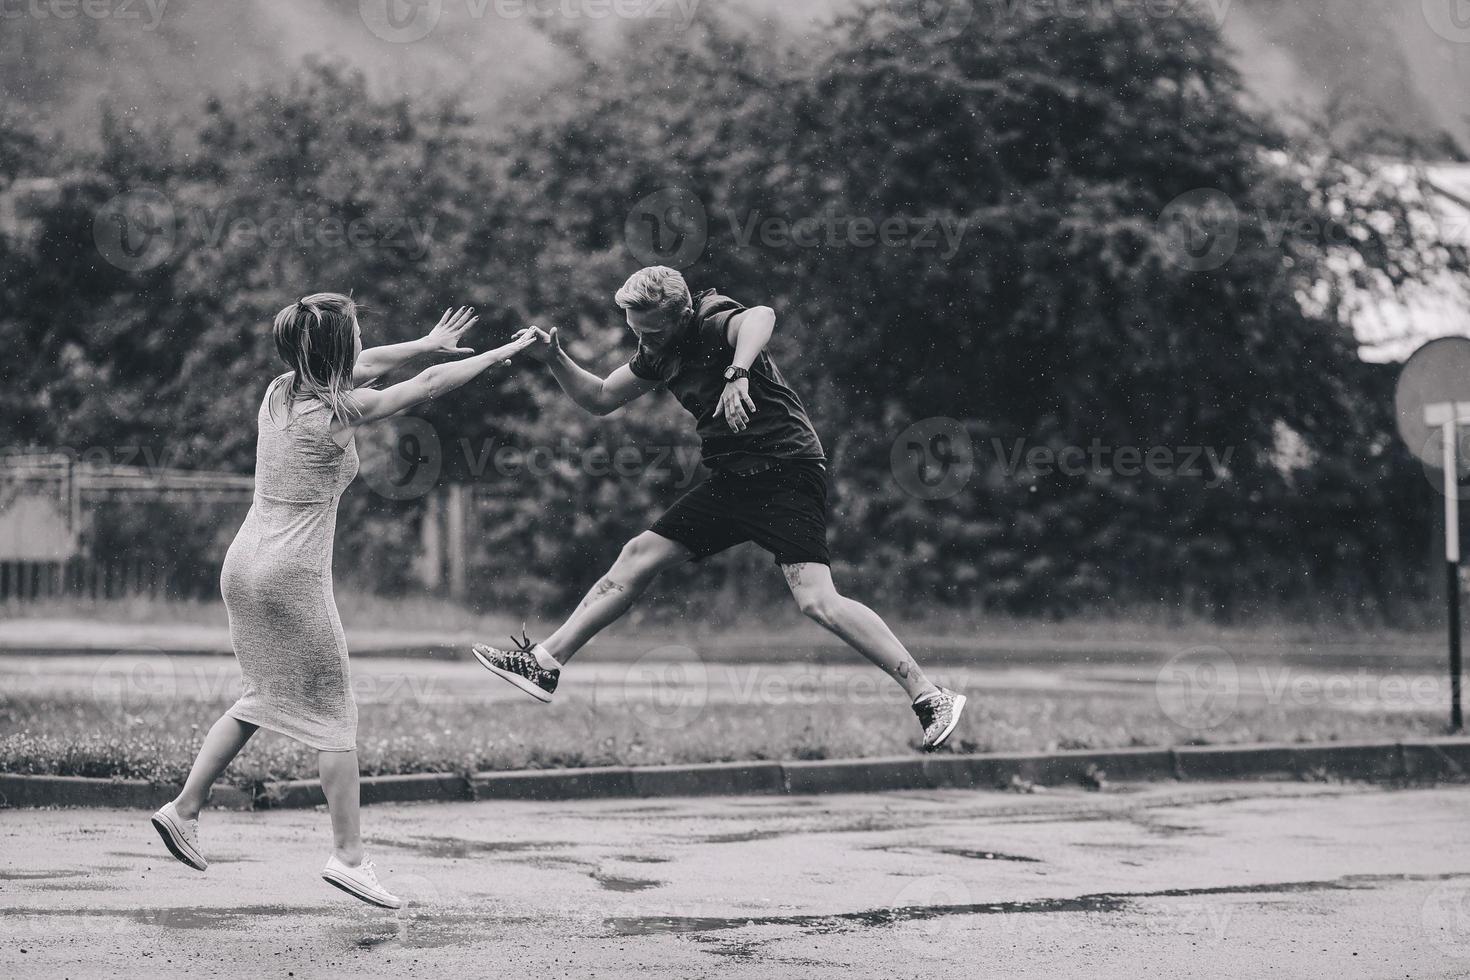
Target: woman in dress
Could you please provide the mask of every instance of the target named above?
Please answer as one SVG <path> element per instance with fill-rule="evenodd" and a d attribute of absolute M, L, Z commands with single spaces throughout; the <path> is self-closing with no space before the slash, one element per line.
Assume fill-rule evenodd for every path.
<path fill-rule="evenodd" d="M 424 353 L 469 354 L 459 341 L 476 320 L 471 309 L 450 310 L 424 339 L 363 351 L 355 303 L 342 294 L 318 292 L 282 310 L 273 321 L 274 343 L 290 371 L 271 382 L 257 414 L 258 438 L 254 501 L 222 567 L 221 588 L 229 616 L 231 639 L 243 676 L 244 695 L 211 727 L 180 795 L 153 815 L 152 822 L 174 857 L 199 870 L 207 868 L 198 837 L 198 817 L 214 782 L 260 727 L 282 733 L 318 750 L 320 777 L 332 820 L 335 846 L 321 876 L 329 883 L 368 903 L 398 909 L 401 901 L 382 886 L 363 851 L 359 825 L 359 773 L 356 746 L 357 711 L 350 685 L 347 645 L 334 600 L 331 569 L 336 514 L 340 495 L 357 474 L 356 430 L 454 390 L 529 345 L 534 334 L 488 352 L 429 367 L 412 379 L 382 390 L 359 387 Z"/>

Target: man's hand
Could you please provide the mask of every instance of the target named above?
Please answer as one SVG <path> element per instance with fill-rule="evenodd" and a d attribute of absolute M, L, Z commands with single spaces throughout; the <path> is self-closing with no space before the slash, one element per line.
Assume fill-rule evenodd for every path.
<path fill-rule="evenodd" d="M 749 394 L 749 378 L 740 378 L 725 385 L 715 415 L 717 417 L 724 416 L 732 431 L 739 433 L 748 426 L 749 418 L 756 410 L 754 403 Z"/>
<path fill-rule="evenodd" d="M 428 351 L 434 353 L 467 354 L 475 353 L 473 348 L 460 346 L 462 337 L 477 319 L 472 308 L 463 307 L 456 311 L 452 308 L 446 311 L 439 322 L 423 340 Z"/>
<path fill-rule="evenodd" d="M 533 358 L 543 363 L 549 363 L 559 357 L 561 352 L 557 328 L 553 327 L 549 332 L 534 325 L 514 334 L 513 340 L 518 340 L 527 335 L 535 335 L 536 341 L 526 348 L 526 353 Z"/>

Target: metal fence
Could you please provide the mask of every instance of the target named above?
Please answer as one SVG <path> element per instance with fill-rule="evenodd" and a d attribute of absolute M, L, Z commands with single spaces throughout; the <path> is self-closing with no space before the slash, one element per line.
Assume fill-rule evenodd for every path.
<path fill-rule="evenodd" d="M 85 462 L 65 453 L 24 453 L 0 457 L 0 600 L 30 600 L 64 596 L 95 598 L 195 598 L 217 594 L 218 569 L 229 538 L 253 498 L 253 478 L 236 474 Z"/>

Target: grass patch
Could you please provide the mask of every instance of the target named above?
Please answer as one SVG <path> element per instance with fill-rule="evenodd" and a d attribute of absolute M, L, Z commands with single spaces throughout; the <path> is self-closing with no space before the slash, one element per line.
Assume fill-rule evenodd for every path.
<path fill-rule="evenodd" d="M 364 775 L 732 761 L 874 757 L 914 753 L 919 727 L 902 702 L 860 705 L 825 703 L 808 705 L 710 704 L 674 717 L 651 715 L 643 707 L 570 699 L 548 708 L 527 704 L 449 702 L 365 704 L 360 709 L 359 752 Z M 1427 713 L 1345 711 L 1328 707 L 1243 705 L 1227 723 L 1200 736 L 1168 721 L 1150 696 L 1009 692 L 974 695 L 964 729 L 952 747 L 959 752 L 1023 751 L 1216 743 L 1297 742 L 1411 738 L 1443 734 L 1442 720 Z M 0 772 L 183 781 L 203 734 L 230 702 L 188 701 L 137 711 L 115 701 L 70 697 L 0 697 Z M 224 782 L 244 786 L 254 781 L 315 777 L 317 754 L 281 736 L 261 731 L 228 771 Z"/>

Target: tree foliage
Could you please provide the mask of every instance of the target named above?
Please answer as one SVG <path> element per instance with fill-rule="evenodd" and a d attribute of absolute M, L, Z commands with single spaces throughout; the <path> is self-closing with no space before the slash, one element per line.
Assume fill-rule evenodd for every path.
<path fill-rule="evenodd" d="M 1332 597 L 1386 616 L 1418 588 L 1427 486 L 1392 438 L 1384 374 L 1361 363 L 1348 319 L 1353 290 L 1392 287 L 1465 266 L 1464 254 L 1413 229 L 1414 189 L 1320 139 L 1287 137 L 1247 105 L 1216 30 L 1191 16 L 1014 17 L 941 38 L 901 4 L 863 7 L 817 39 L 799 40 L 706 17 L 682 33 L 640 29 L 612 48 L 558 36 L 574 68 L 491 137 L 456 105 L 379 97 L 361 76 L 311 63 L 295 79 L 208 100 L 189 126 L 151 134 L 109 118 L 99 154 L 52 159 L 29 134 L 0 123 L 0 157 L 11 174 L 62 173 L 65 190 L 31 238 L 6 238 L 0 335 L 9 350 L 0 418 L 13 443 L 79 446 L 151 441 L 193 466 L 250 468 L 255 404 L 276 363 L 265 326 L 273 310 L 312 289 L 350 289 L 375 312 L 363 323 L 370 344 L 416 336 L 451 302 L 481 307 L 483 344 L 528 321 L 559 326 L 569 348 L 594 370 L 611 370 L 632 351 L 610 294 L 646 258 L 628 238 L 629 213 L 660 192 L 698 202 L 691 226 L 704 245 L 684 266 L 691 281 L 779 311 L 774 353 L 809 402 L 832 457 L 838 494 L 834 547 L 842 573 L 911 600 L 1050 612 L 1156 601 L 1228 615 L 1264 602 Z M 688 480 L 672 453 L 692 441 L 677 406 L 658 395 L 605 420 L 581 415 L 542 373 L 521 366 L 424 410 L 439 436 L 445 480 L 476 482 L 482 512 L 475 554 L 486 599 L 562 604 Z M 158 267 L 127 273 L 99 260 L 92 221 L 111 195 L 144 187 L 162 191 L 181 223 L 179 247 Z M 343 559 L 365 580 L 401 588 L 423 501 L 389 502 L 359 488 L 343 510 Z M 894 470 L 894 441 L 913 423 L 955 418 L 973 448 L 973 474 L 955 495 L 922 500 Z M 1224 262 L 1199 264 L 1180 241 L 1225 209 L 1234 241 Z M 1102 446 L 1108 462 L 1064 475 L 1015 465 L 1034 449 L 1057 457 Z M 621 477 L 586 464 L 590 447 L 637 449 L 643 464 Z M 1175 470 L 1131 473 L 1116 450 L 1170 450 Z M 704 573 L 741 595 L 754 562 L 733 555 Z M 501 448 L 542 452 L 536 472 L 498 462 Z M 336 227 L 368 229 L 365 241 L 337 241 Z M 1183 455 L 1196 450 L 1200 473 L 1179 472 Z"/>

